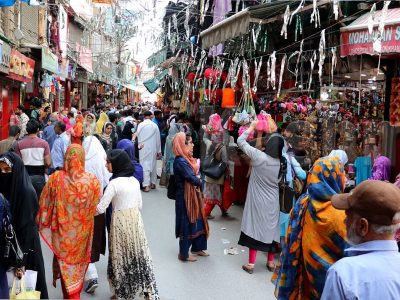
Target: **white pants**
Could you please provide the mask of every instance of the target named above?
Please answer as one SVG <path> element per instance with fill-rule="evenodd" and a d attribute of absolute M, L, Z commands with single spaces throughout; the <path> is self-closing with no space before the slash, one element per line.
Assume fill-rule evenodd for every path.
<path fill-rule="evenodd" d="M 157 182 L 157 160 L 154 164 L 153 170 L 149 171 L 143 171 L 143 177 L 144 175 L 143 183 L 143 187 L 147 187 L 151 185 L 149 184 L 156 184 Z"/>
<path fill-rule="evenodd" d="M 87 270 L 85 277 L 85 281 L 93 280 L 94 279 L 98 279 L 98 275 L 97 270 L 95 266 L 95 263 L 90 263 Z"/>

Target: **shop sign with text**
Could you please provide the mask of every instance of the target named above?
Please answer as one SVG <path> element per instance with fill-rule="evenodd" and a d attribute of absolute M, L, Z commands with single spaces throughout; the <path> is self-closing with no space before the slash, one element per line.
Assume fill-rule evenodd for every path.
<path fill-rule="evenodd" d="M 375 55 L 380 54 L 374 51 L 373 44 L 377 39 L 378 31 L 376 26 L 370 35 L 367 28 L 350 31 L 341 31 L 341 56 L 358 55 L 364 54 Z M 400 53 L 400 24 L 394 24 L 385 26 L 384 34 L 381 41 L 381 53 Z"/>
<path fill-rule="evenodd" d="M 30 83 L 32 80 L 34 72 L 35 62 L 34 60 L 27 57 L 16 50 L 12 48 L 9 74 L 8 78 L 18 81 L 26 83 Z"/>

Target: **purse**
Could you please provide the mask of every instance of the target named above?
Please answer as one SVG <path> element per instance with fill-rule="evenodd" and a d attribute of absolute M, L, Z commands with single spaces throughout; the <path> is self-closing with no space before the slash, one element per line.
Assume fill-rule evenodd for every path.
<path fill-rule="evenodd" d="M 163 168 L 160 178 L 160 180 L 159 185 L 165 187 L 169 186 L 168 185 L 168 177 L 164 170 L 164 168 Z"/>
<path fill-rule="evenodd" d="M 223 144 L 220 144 L 210 156 L 206 158 L 202 164 L 201 168 L 204 175 L 216 180 L 220 179 L 224 174 L 227 167 L 227 164 L 221 160 L 217 159 L 216 156 L 217 153 L 222 150 Z"/>
<path fill-rule="evenodd" d="M 293 188 L 296 198 L 296 199 L 300 197 L 303 194 L 305 185 L 304 181 L 299 178 L 296 172 L 294 167 L 293 169 L 292 160 L 292 156 L 289 155 L 289 158 L 292 170 L 293 176 Z"/>
<path fill-rule="evenodd" d="M 175 179 L 174 175 L 170 175 L 167 190 L 167 197 L 172 200 L 175 200 L 176 198 L 176 186 Z"/>
<path fill-rule="evenodd" d="M 12 224 L 10 221 L 7 206 L 8 208 L 7 199 L 3 198 L 4 205 L 2 222 L 3 230 L 3 239 L 4 243 L 3 254 L 4 261 L 11 267 L 22 267 L 24 264 L 24 254 L 20 246 L 15 232 Z"/>
<path fill-rule="evenodd" d="M 286 214 L 290 213 L 290 212 L 293 207 L 293 202 L 295 194 L 294 190 L 290 187 L 289 183 L 286 179 L 286 171 L 285 171 L 281 178 L 280 182 L 279 183 L 279 198 L 280 210 L 281 212 Z M 280 169 L 283 169 L 282 165 Z"/>

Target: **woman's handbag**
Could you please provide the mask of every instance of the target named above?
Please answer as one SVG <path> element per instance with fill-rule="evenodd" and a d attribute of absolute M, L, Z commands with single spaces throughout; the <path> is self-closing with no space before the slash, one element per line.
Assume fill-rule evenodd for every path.
<path fill-rule="evenodd" d="M 4 244 L 3 253 L 3 258 L 5 262 L 7 262 L 8 266 L 13 267 L 22 267 L 24 264 L 24 254 L 20 246 L 15 232 L 13 226 L 10 221 L 8 213 L 7 204 L 7 200 L 3 197 L 4 204 L 2 221 L 3 233 L 3 240 Z"/>
<path fill-rule="evenodd" d="M 286 214 L 290 213 L 290 212 L 293 207 L 293 201 L 295 194 L 294 190 L 289 186 L 289 182 L 286 181 L 286 176 L 284 176 L 282 180 L 279 183 L 279 196 L 280 210 L 281 212 Z"/>
<path fill-rule="evenodd" d="M 167 197 L 172 200 L 176 200 L 176 186 L 175 179 L 174 175 L 170 175 L 167 190 Z"/>
<path fill-rule="evenodd" d="M 164 170 L 164 168 L 163 168 L 160 178 L 160 180 L 159 185 L 163 187 L 167 187 L 168 185 L 168 177 Z"/>
<path fill-rule="evenodd" d="M 201 168 L 204 175 L 216 180 L 220 179 L 224 174 L 227 167 L 227 164 L 221 160 L 217 159 L 216 156 L 217 153 L 222 150 L 223 144 L 220 144 L 216 149 L 210 156 L 206 158 L 202 164 Z"/>
<path fill-rule="evenodd" d="M 292 160 L 292 156 L 289 155 L 289 158 L 292 170 L 293 176 L 293 189 L 297 200 L 303 193 L 305 184 L 304 181 L 299 178 L 296 173 L 295 168 L 293 168 Z"/>

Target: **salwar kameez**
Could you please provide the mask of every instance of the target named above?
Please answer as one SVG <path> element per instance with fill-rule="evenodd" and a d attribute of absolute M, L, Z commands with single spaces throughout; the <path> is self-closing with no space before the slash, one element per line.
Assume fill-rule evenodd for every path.
<path fill-rule="evenodd" d="M 207 232 L 205 222 L 203 217 L 200 215 L 194 223 L 190 223 L 185 202 L 185 180 L 194 186 L 201 187 L 201 180 L 195 174 L 188 162 L 182 157 L 175 157 L 174 165 L 174 169 L 176 188 L 176 199 L 175 203 L 176 223 L 175 233 L 177 238 L 179 238 L 179 254 L 182 259 L 188 259 L 190 247 L 192 252 L 197 252 L 207 250 L 207 240 L 206 236 Z"/>

